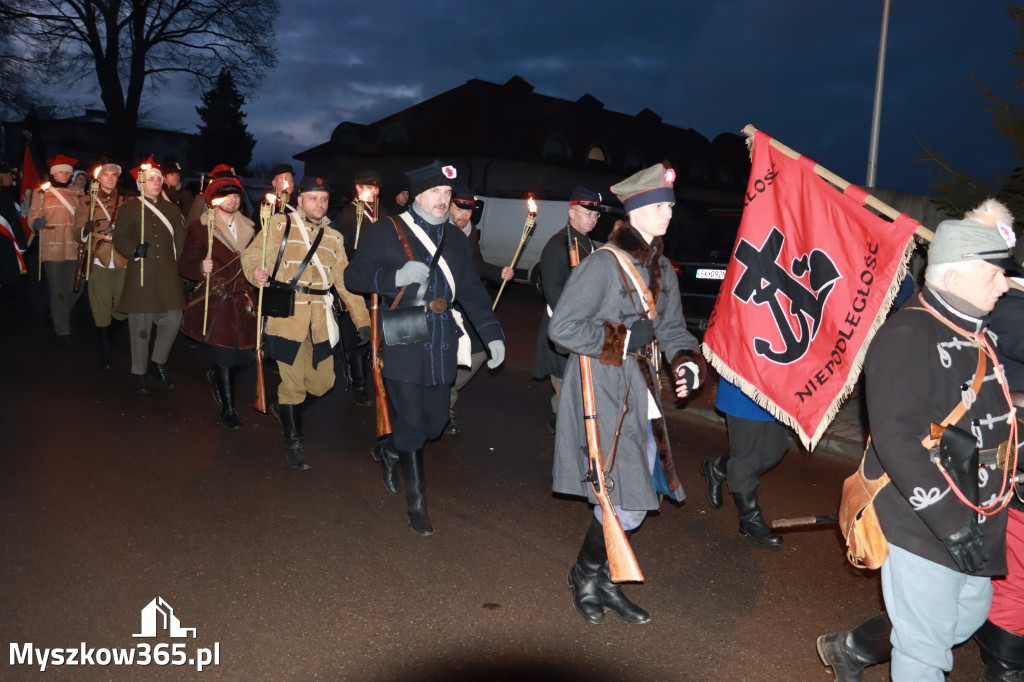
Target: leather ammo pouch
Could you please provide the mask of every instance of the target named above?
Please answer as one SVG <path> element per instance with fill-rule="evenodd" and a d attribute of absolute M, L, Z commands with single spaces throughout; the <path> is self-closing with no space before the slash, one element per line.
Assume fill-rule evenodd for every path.
<path fill-rule="evenodd" d="M 864 474 L 864 458 L 857 471 L 845 480 L 839 512 L 839 524 L 847 545 L 847 558 L 856 568 L 879 569 L 888 555 L 888 543 L 881 528 L 873 503 L 875 495 L 891 481 L 887 473 L 877 479 L 867 479 Z"/>
<path fill-rule="evenodd" d="M 288 240 L 291 227 L 291 219 L 286 222 L 285 229 L 273 271 L 263 295 L 263 315 L 270 317 L 289 317 L 294 314 L 295 294 L 297 289 L 312 291 L 295 284 L 315 253 L 323 236 L 323 229 L 318 232 L 311 246 L 292 278 L 287 282 L 278 282 L 275 278 L 281 263 Z"/>
<path fill-rule="evenodd" d="M 418 287 L 413 301 L 400 305 L 407 286 L 402 287 L 391 306 L 380 311 L 384 344 L 391 346 L 406 345 L 426 342 L 429 337 L 427 322 L 428 308 L 423 299 L 423 295 L 427 285 L 425 283 Z M 405 234 L 395 217 L 390 217 L 409 261 L 415 260 Z M 442 239 L 430 263 L 430 276 L 434 271 L 444 243 L 444 232 L 442 232 Z"/>

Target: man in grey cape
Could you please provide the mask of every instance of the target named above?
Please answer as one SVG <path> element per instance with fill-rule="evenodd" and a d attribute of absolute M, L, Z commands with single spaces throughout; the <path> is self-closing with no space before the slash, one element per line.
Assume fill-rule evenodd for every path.
<path fill-rule="evenodd" d="M 553 480 L 554 492 L 587 497 L 592 504 L 597 501 L 585 478 L 588 472 L 588 449 L 584 421 L 579 355 L 590 356 L 600 442 L 606 447 L 611 444 L 624 400 L 628 404 L 610 476 L 615 481 L 609 495 L 628 537 L 642 522 L 648 510 L 657 509 L 659 492 L 678 502 L 685 498 L 670 452 L 657 381 L 655 339 L 670 361 L 678 397 L 685 397 L 698 386 L 703 370 L 696 338 L 686 330 L 676 276 L 664 255 L 662 238 L 672 217 L 674 172 L 659 163 L 611 187 L 627 212 L 628 222 L 611 233 L 608 243 L 576 267 L 562 292 L 548 327 L 551 340 L 571 351 L 559 396 Z M 651 615 L 625 597 L 619 586 L 611 581 L 600 507 L 596 508 L 577 560 L 568 577 L 576 610 L 590 623 L 603 623 L 606 608 L 628 623 L 646 623 Z"/>

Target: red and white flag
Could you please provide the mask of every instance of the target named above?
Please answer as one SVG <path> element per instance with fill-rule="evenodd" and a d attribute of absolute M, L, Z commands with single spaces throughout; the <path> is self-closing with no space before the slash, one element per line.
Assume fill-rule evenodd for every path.
<path fill-rule="evenodd" d="M 31 152 L 31 138 L 26 135 L 26 142 L 22 167 L 21 170 L 21 190 L 22 194 L 21 199 L 22 203 L 21 218 L 22 225 L 26 238 L 30 237 L 32 233 L 28 225 L 27 217 L 31 206 L 32 192 L 39 184 L 39 176 L 35 166 Z"/>
<path fill-rule="evenodd" d="M 769 136 L 757 130 L 753 140 L 752 167 L 737 241 L 703 343 L 703 353 L 720 374 L 797 433 L 808 449 L 814 448 L 858 378 L 868 344 L 883 321 L 902 280 L 912 248 L 911 237 L 920 224 L 902 213 L 892 222 L 869 211 L 863 203 L 869 194 L 852 184 L 843 192 L 815 173 L 815 162 L 805 157 L 793 158 L 773 146 Z"/>

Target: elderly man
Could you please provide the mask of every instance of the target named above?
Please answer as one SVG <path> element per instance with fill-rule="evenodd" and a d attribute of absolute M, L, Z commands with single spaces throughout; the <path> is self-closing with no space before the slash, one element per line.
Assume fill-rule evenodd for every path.
<path fill-rule="evenodd" d="M 590 357 L 597 424 L 604 448 L 612 442 L 623 406 L 630 408 L 623 419 L 611 475 L 616 483 L 608 492 L 627 536 L 640 526 L 648 510 L 659 508 L 659 492 L 678 502 L 686 497 L 675 471 L 661 405 L 654 340 L 669 359 L 677 397 L 685 397 L 698 385 L 703 365 L 699 357 L 697 341 L 686 328 L 677 281 L 668 259 L 663 256 L 663 238 L 671 218 L 674 203 L 673 172 L 658 163 L 611 187 L 627 212 L 628 222 L 611 234 L 608 242 L 574 269 L 560 296 L 549 325 L 550 339 L 571 352 L 560 392 L 553 476 L 553 492 L 588 498 L 593 505 L 597 501 L 588 479 L 589 465 L 580 356 Z M 600 506 L 595 506 L 589 529 L 568 578 L 576 610 L 588 623 L 603 623 L 606 609 L 628 623 L 641 624 L 650 620 L 650 614 L 626 598 L 619 586 L 611 581 Z"/>
<path fill-rule="evenodd" d="M 970 637 L 985 622 L 992 596 L 991 577 L 1006 574 L 1006 507 L 1013 490 L 988 453 L 1008 440 L 1013 412 L 1002 366 L 994 353 L 999 339 L 987 329 L 988 316 L 1007 287 L 1004 271 L 1020 274 L 1008 251 L 1013 244 L 1012 217 L 992 199 L 963 218 L 940 222 L 929 250 L 924 291 L 885 322 L 871 344 L 865 361 L 866 401 L 872 436 L 861 470 L 865 479 L 889 478 L 873 502 L 890 550 L 881 570 L 883 597 L 892 630 L 887 642 L 884 636 L 889 625 L 883 613 L 849 631 L 819 637 L 818 652 L 825 664 L 832 667 L 838 680 L 859 680 L 864 667 L 885 660 L 891 647 L 893 680 L 944 680 L 953 663 L 952 647 Z M 967 445 L 960 451 L 962 466 L 948 466 L 946 476 L 935 461 L 941 446 L 930 437 L 931 423 L 958 427 Z"/>
<path fill-rule="evenodd" d="M 64 346 L 70 345 L 70 317 L 72 308 L 83 292 L 74 292 L 74 283 L 79 243 L 74 234 L 74 216 L 81 192 L 70 183 L 76 159 L 60 154 L 49 160 L 51 184 L 47 190 L 37 189 L 33 194 L 27 223 L 39 238 L 39 258 L 48 283 L 51 316 L 58 343 Z"/>
<path fill-rule="evenodd" d="M 162 196 L 163 176 L 159 167 L 151 163 L 148 169 L 136 168 L 131 172 L 137 179 L 141 173 L 144 181 L 143 196 L 126 202 L 119 210 L 114 222 L 113 243 L 115 249 L 128 260 L 123 289 L 117 310 L 128 315 L 133 378 L 136 390 L 141 393 L 148 393 L 147 372 L 169 389 L 175 385 L 166 371 L 166 362 L 181 323 L 184 300 L 177 262 L 186 238 L 184 219 L 178 207 Z M 156 333 L 150 354 L 150 340 L 154 325 Z"/>
<path fill-rule="evenodd" d="M 473 265 L 471 245 L 464 234 L 448 222 L 448 212 L 456 169 L 438 162 L 407 172 L 412 200 L 408 211 L 379 222 L 366 232 L 344 278 L 350 289 L 381 294 L 385 309 L 401 296 L 401 305 L 421 310 L 423 336 L 413 340 L 389 338 L 387 319 L 384 324 L 383 373 L 390 410 L 393 434 L 373 452 L 382 462 L 385 488 L 394 495 L 399 490 L 396 469 L 399 464 L 405 481 L 407 510 L 412 530 L 423 535 L 434 533 L 425 501 L 424 444 L 440 435 L 447 421 L 450 387 L 456 376 L 457 364 L 470 364 L 470 343 L 459 311 L 451 308 L 457 301 L 485 343 L 492 357 L 487 366 L 494 368 L 502 364 L 505 351 L 501 326 L 491 310 L 491 303 Z"/>
<path fill-rule="evenodd" d="M 509 266 L 498 267 L 484 261 L 480 248 L 480 232 L 470 220 L 476 205 L 476 195 L 465 188 L 457 188 L 453 193 L 449 211 L 451 223 L 460 229 L 468 238 L 472 247 L 474 264 L 479 276 L 494 283 L 510 281 L 514 278 L 514 270 Z M 457 423 L 455 408 L 460 390 L 473 378 L 483 365 L 487 356 L 482 341 L 474 328 L 470 326 L 468 330 L 471 340 L 471 363 L 469 367 L 460 367 L 450 393 L 449 410 L 449 420 L 444 430 L 445 435 L 457 435 L 461 433 Z"/>
<path fill-rule="evenodd" d="M 264 263 L 263 238 L 254 239 L 242 254 L 242 266 L 246 278 L 258 287 L 270 284 L 270 290 L 292 299 L 291 310 L 268 317 L 263 345 L 269 357 L 276 360 L 281 378 L 277 402 L 270 408 L 281 422 L 286 444 L 286 462 L 296 470 L 310 470 L 304 446 L 301 421 L 301 409 L 308 396 L 323 396 L 335 383 L 333 348 L 338 340 L 338 326 L 334 314 L 332 288 L 336 289 L 358 328 L 363 344 L 369 340 L 369 315 L 361 296 L 350 293 L 343 283 L 342 277 L 347 264 L 341 235 L 325 216 L 331 191 L 322 178 L 306 176 L 300 186 L 296 211 L 285 214 L 277 213 L 268 226 Z M 264 314 L 268 314 L 268 299 L 264 293 Z"/>
<path fill-rule="evenodd" d="M 554 391 L 551 401 L 552 413 L 548 423 L 549 432 L 554 433 L 558 409 L 559 391 L 566 364 L 567 353 L 553 344 L 548 335 L 549 320 L 570 275 L 569 249 L 575 245 L 581 261 L 591 254 L 595 247 L 589 235 L 596 225 L 600 214 L 601 194 L 588 188 L 576 187 L 570 196 L 567 223 L 564 229 L 552 235 L 542 250 L 540 261 L 542 289 L 547 308 L 541 319 L 536 346 L 533 371 L 534 378 L 540 379 L 549 378 Z"/>
<path fill-rule="evenodd" d="M 129 198 L 118 189 L 121 167 L 114 163 L 102 163 L 99 168 L 97 182 L 99 186 L 94 199 L 91 193 L 81 196 L 76 209 L 74 224 L 81 241 L 89 243 L 90 237 L 92 258 L 89 268 L 88 296 L 95 326 L 101 367 L 109 371 L 112 367 L 113 358 L 110 329 L 113 320 L 124 321 L 125 315 L 117 310 L 124 286 L 126 267 L 128 260 L 113 247 L 113 227 L 120 208 Z"/>

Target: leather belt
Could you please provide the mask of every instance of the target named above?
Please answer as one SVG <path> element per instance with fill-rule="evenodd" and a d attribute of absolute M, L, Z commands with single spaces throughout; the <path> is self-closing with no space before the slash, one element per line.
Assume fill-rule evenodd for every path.
<path fill-rule="evenodd" d="M 302 294 L 322 296 L 330 293 L 330 289 L 319 290 L 321 289 L 313 289 L 304 285 L 293 284 L 288 282 L 275 282 L 273 286 L 283 288 L 290 289 Z"/>

